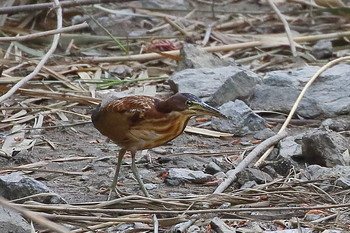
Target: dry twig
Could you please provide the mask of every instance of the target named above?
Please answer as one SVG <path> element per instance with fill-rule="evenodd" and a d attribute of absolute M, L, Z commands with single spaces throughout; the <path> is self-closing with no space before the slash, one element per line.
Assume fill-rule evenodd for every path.
<path fill-rule="evenodd" d="M 284 26 L 289 42 L 292 54 L 294 55 L 292 56 L 296 56 L 296 52 L 295 41 L 294 43 L 293 38 L 290 30 L 289 25 L 282 13 L 279 10 L 272 0 L 268 0 L 268 2 L 273 9 L 276 13 L 282 22 Z"/>
<path fill-rule="evenodd" d="M 11 37 L 0 37 L 0 41 L 21 41 L 30 40 L 36 38 L 48 36 L 50 35 L 62 33 L 69 32 L 82 29 L 89 27 L 89 26 L 85 21 L 84 23 L 58 29 L 41 32 L 25 35 L 21 36 Z"/>
<path fill-rule="evenodd" d="M 222 193 L 226 188 L 230 186 L 232 182 L 236 179 L 236 175 L 248 166 L 253 160 L 255 158 L 260 154 L 267 150 L 270 146 L 275 144 L 281 140 L 283 138 L 287 136 L 287 132 L 284 131 L 262 142 L 239 163 L 236 168 L 227 172 L 227 177 L 224 182 L 223 182 L 218 186 L 214 192 L 214 194 Z"/>

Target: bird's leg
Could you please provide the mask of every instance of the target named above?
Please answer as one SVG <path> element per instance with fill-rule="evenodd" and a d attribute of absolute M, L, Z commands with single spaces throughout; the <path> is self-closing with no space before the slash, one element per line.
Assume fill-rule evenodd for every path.
<path fill-rule="evenodd" d="M 112 196 L 113 191 L 118 195 L 116 196 L 120 196 L 119 192 L 116 186 L 117 186 L 118 178 L 122 162 L 124 156 L 126 152 L 126 150 L 122 148 L 123 149 L 120 149 L 118 156 L 117 164 L 113 181 L 110 187 L 110 191 L 108 196 L 108 200 L 110 200 Z"/>
<path fill-rule="evenodd" d="M 142 191 L 146 197 L 149 197 L 149 195 L 140 176 L 136 165 L 135 160 L 136 151 L 131 151 L 132 159 L 132 166 L 131 164 L 132 171 L 141 188 Z"/>

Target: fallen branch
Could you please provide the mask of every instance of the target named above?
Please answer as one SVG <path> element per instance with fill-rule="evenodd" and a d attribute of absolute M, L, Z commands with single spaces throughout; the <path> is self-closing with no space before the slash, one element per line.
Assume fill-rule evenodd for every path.
<path fill-rule="evenodd" d="M 305 94 L 307 90 L 316 79 L 319 75 L 327 69 L 343 61 L 350 60 L 350 56 L 345 56 L 347 57 L 342 57 L 329 62 L 325 65 L 320 68 L 308 82 L 304 87 L 294 104 L 286 120 L 282 126 L 278 133 L 279 134 L 285 130 L 290 122 L 298 106 Z M 270 147 L 260 158 L 255 164 L 254 166 L 259 167 L 264 161 L 271 152 L 273 149 L 273 147 Z"/>
<path fill-rule="evenodd" d="M 227 172 L 228 177 L 218 186 L 214 192 L 214 194 L 218 194 L 223 192 L 226 188 L 230 186 L 233 181 L 237 178 L 237 174 L 245 169 L 257 156 L 265 151 L 273 145 L 277 143 L 282 139 L 287 136 L 287 132 L 284 131 L 272 137 L 267 139 L 261 143 L 242 160 L 235 169 L 231 170 Z"/>

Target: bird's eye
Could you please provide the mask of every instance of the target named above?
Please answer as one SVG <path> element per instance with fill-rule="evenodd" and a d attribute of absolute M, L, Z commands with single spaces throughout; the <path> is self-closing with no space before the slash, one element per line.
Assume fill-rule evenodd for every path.
<path fill-rule="evenodd" d="M 187 106 L 190 107 L 193 105 L 193 101 L 187 100 L 186 103 Z"/>

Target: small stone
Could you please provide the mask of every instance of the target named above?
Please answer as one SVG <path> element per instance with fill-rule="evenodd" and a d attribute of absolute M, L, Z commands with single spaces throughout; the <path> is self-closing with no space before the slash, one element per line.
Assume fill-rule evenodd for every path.
<path fill-rule="evenodd" d="M 250 188 L 252 188 L 256 186 L 257 184 L 257 182 L 255 181 L 248 181 L 244 183 L 241 187 L 241 189 Z"/>
<path fill-rule="evenodd" d="M 329 118 L 325 120 L 321 123 L 321 126 L 325 128 L 325 129 L 329 129 L 335 131 L 335 132 L 348 131 L 350 128 L 350 120 L 348 116 L 345 116 L 341 119 L 331 119 Z"/>
<path fill-rule="evenodd" d="M 226 173 L 225 173 L 221 171 L 222 172 L 219 172 L 214 175 L 215 179 L 223 179 L 227 178 L 227 177 Z"/>
<path fill-rule="evenodd" d="M 203 67 L 210 68 L 214 68 L 231 65 L 230 64 L 230 63 L 222 60 L 218 57 L 206 51 L 199 47 L 197 47 L 191 44 L 184 44 L 183 48 L 180 51 L 180 56 L 181 58 L 178 64 L 178 70 L 192 69 L 205 68 Z"/>
<path fill-rule="evenodd" d="M 256 139 L 261 140 L 265 140 L 275 135 L 275 134 L 271 129 L 267 128 L 264 129 L 259 131 L 253 136 Z"/>
<path fill-rule="evenodd" d="M 191 225 L 187 230 L 186 232 L 189 233 L 200 233 L 201 231 L 200 227 L 196 225 Z"/>
<path fill-rule="evenodd" d="M 257 132 L 266 128 L 264 119 L 252 111 L 242 100 L 237 100 L 233 102 L 231 101 L 222 105 L 219 109 L 225 115 L 230 118 L 228 119 L 212 118 L 212 127 L 216 130 L 232 133 L 237 136 L 243 136 Z"/>
<path fill-rule="evenodd" d="M 90 178 L 90 176 L 88 175 L 82 175 L 80 179 L 82 181 L 88 181 Z"/>
<path fill-rule="evenodd" d="M 219 165 L 218 165 L 214 162 L 210 162 L 205 168 L 205 172 L 209 174 L 213 175 L 221 171 L 222 171 L 222 170 Z"/>
<path fill-rule="evenodd" d="M 168 154 L 168 151 L 165 149 L 157 147 L 153 148 L 152 147 L 152 151 L 157 154 L 164 155 Z"/>
<path fill-rule="evenodd" d="M 307 213 L 305 216 L 305 220 L 308 221 L 314 221 L 319 219 L 325 217 L 325 214 L 317 213 Z"/>
<path fill-rule="evenodd" d="M 10 174 L 0 176 L 0 195 L 10 200 L 17 199 L 36 194 L 43 193 L 51 193 L 52 191 L 44 184 L 32 178 L 24 176 L 21 172 L 15 172 Z M 58 195 L 49 195 L 45 197 L 40 197 L 34 200 L 46 203 L 50 203 L 55 204 L 62 203 L 66 203 L 66 201 Z"/>
<path fill-rule="evenodd" d="M 341 177 L 336 180 L 335 185 L 343 188 L 344 189 L 349 189 L 350 185 L 350 179 L 348 179 L 344 177 Z"/>
<path fill-rule="evenodd" d="M 308 163 L 312 164 L 316 164 L 320 165 L 324 167 L 334 167 L 337 165 L 349 165 L 349 154 L 347 153 L 350 147 L 350 140 L 338 133 L 326 130 L 317 129 L 308 131 L 302 138 L 302 154 Z"/>
<path fill-rule="evenodd" d="M 287 159 L 290 158 L 297 157 L 301 157 L 302 153 L 302 151 L 301 140 L 304 134 L 300 134 L 300 135 L 293 136 L 289 136 L 283 139 L 279 142 L 279 156 L 280 156 Z"/>
<path fill-rule="evenodd" d="M 273 180 L 271 176 L 268 174 L 264 172 L 254 168 L 249 168 L 245 169 L 241 172 L 237 174 L 237 181 L 242 185 L 247 182 L 250 181 L 256 181 L 256 183 L 261 184 L 268 182 L 270 182 Z"/>
<path fill-rule="evenodd" d="M 208 181 L 212 180 L 213 176 L 205 173 L 201 171 L 195 171 L 187 169 L 179 168 L 173 168 L 169 170 L 168 175 L 165 180 L 166 183 L 170 185 L 178 185 L 183 182 L 188 182 L 200 184 L 200 183 L 204 183 Z"/>
<path fill-rule="evenodd" d="M 279 174 L 283 176 L 287 176 L 290 173 L 291 169 L 299 170 L 300 166 L 298 163 L 293 160 L 294 159 L 281 157 L 279 159 L 271 164 L 272 168 Z"/>
<path fill-rule="evenodd" d="M 159 188 L 158 187 L 158 185 L 157 184 L 149 183 L 145 183 L 144 186 L 147 190 L 151 190 Z"/>
<path fill-rule="evenodd" d="M 326 59 L 332 57 L 333 52 L 333 48 L 332 43 L 330 40 L 320 40 L 312 47 L 311 54 L 316 57 L 314 58 L 321 59 Z"/>

